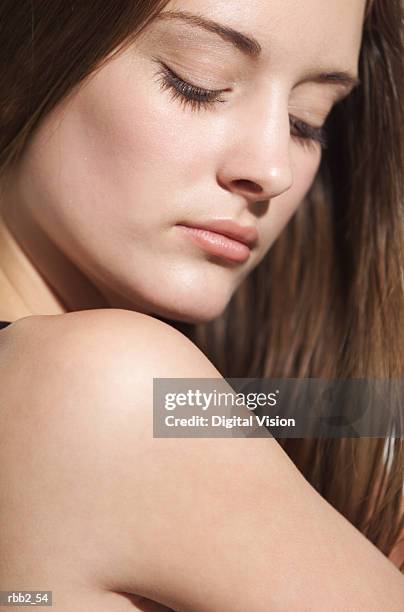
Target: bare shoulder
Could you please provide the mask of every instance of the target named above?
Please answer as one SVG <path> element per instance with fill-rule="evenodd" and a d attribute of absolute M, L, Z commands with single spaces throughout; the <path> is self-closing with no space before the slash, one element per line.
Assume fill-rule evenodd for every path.
<path fill-rule="evenodd" d="M 0 448 L 0 503 L 3 519 L 0 523 L 0 541 L 8 543 L 0 562 L 0 588 L 38 589 L 38 584 L 50 586 L 66 604 L 63 611 L 74 608 L 71 596 L 84 586 L 97 592 L 136 594 L 176 610 L 276 612 L 304 608 L 318 612 L 326 609 L 379 611 L 388 600 L 391 611 L 401 611 L 404 594 L 403 578 L 393 565 L 311 488 L 273 438 L 154 438 L 152 426 L 152 377 L 215 377 L 219 374 L 206 357 L 184 336 L 166 324 L 126 311 L 92 312 L 18 321 L 3 338 L 0 358 L 2 375 L 9 366 L 14 379 L 0 388 L 8 394 L 0 406 L 2 437 Z"/>
<path fill-rule="evenodd" d="M 115 398 L 121 391 L 126 397 L 130 388 L 148 392 L 153 377 L 221 376 L 209 360 L 186 336 L 171 326 L 155 318 L 135 312 L 121 309 L 100 309 L 69 313 L 62 315 L 31 316 L 18 320 L 1 332 L 0 351 L 0 373 L 3 395 L 7 392 L 23 394 L 29 393 L 31 403 L 38 395 L 43 399 L 61 393 L 65 397 L 69 390 L 80 389 L 83 395 L 87 394 L 87 399 L 95 399 L 98 394 L 114 393 Z"/>
<path fill-rule="evenodd" d="M 14 350 L 19 353 L 19 358 L 32 357 L 42 360 L 54 358 L 58 354 L 67 358 L 71 363 L 73 357 L 78 360 L 84 360 L 87 365 L 95 362 L 100 367 L 109 360 L 111 365 L 117 365 L 126 358 L 132 359 L 141 353 L 143 357 L 153 356 L 153 362 L 158 367 L 159 363 L 175 364 L 183 357 L 196 359 L 201 364 L 208 365 L 208 360 L 198 348 L 183 334 L 171 326 L 153 317 L 129 310 L 111 308 L 73 312 L 60 315 L 29 316 L 18 320 L 2 331 L 2 349 Z M 176 360 L 172 360 L 172 349 L 176 350 Z M 143 366 L 148 363 L 142 360 Z M 117 363 L 117 353 L 120 357 Z"/>
<path fill-rule="evenodd" d="M 60 600 L 66 601 L 66 610 L 72 607 L 69 596 L 82 586 L 113 592 L 129 591 L 133 594 L 132 577 L 136 575 L 136 563 L 143 567 L 139 531 L 148 514 L 145 504 L 136 500 L 140 493 L 153 485 L 147 471 L 163 460 L 152 436 L 152 392 L 153 376 L 214 377 L 219 374 L 202 352 L 187 338 L 171 326 L 151 317 L 120 309 L 72 312 L 65 315 L 24 317 L 3 330 L 0 339 L 0 423 L 3 442 L 0 446 L 0 501 L 3 519 L 0 523 L 0 541 L 7 541 L 6 564 L 0 560 L 0 585 L 14 584 L 22 577 L 23 586 L 47 583 L 58 587 Z"/>

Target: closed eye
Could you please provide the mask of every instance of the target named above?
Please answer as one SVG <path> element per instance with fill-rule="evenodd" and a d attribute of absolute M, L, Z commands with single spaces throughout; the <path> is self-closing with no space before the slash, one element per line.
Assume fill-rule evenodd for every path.
<path fill-rule="evenodd" d="M 211 90 L 195 86 L 183 80 L 165 64 L 159 60 L 154 59 L 160 66 L 160 70 L 156 73 L 161 89 L 169 91 L 173 100 L 179 101 L 184 108 L 190 108 L 194 113 L 203 109 L 211 110 L 219 104 L 226 102 L 221 95 L 230 89 Z M 291 136 L 304 146 L 315 146 L 319 145 L 323 149 L 327 148 L 327 135 L 324 127 L 315 127 L 293 116 L 289 116 L 290 122 Z"/>

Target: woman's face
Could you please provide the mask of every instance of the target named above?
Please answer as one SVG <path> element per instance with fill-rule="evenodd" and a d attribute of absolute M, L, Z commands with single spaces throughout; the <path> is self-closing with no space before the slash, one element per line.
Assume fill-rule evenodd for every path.
<path fill-rule="evenodd" d="M 206 321 L 220 315 L 244 277 L 260 262 L 305 197 L 320 166 L 321 144 L 304 131 L 310 126 L 315 137 L 335 103 L 350 92 L 350 84 L 323 73 L 344 72 L 356 77 L 365 0 L 252 0 L 248 1 L 181 0 L 168 3 L 163 12 L 125 52 L 113 58 L 52 112 L 39 127 L 18 168 L 16 214 L 26 217 L 107 296 L 110 304 L 183 321 Z M 182 225 L 201 226 L 223 219 L 257 230 L 258 239 L 251 249 L 239 248 L 232 259 L 196 241 Z M 211 25 L 207 20 L 238 31 L 257 43 Z M 202 94 L 202 103 L 184 101 L 183 93 Z M 218 91 L 212 97 L 183 85 L 181 80 L 199 89 Z M 171 15 L 167 12 L 185 11 L 189 18 Z M 198 24 L 189 16 L 198 15 L 207 22 Z"/>

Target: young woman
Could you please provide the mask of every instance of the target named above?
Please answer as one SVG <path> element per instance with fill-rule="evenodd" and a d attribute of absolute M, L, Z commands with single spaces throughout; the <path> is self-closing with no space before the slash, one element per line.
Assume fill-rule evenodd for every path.
<path fill-rule="evenodd" d="M 221 1 L 216 0 L 52 2 L 2 0 L 0 4 L 0 166 L 1 170 L 0 279 L 0 405 L 1 433 L 0 458 L 0 590 L 51 590 L 56 611 L 172 610 L 199 612 L 311 610 L 403 610 L 404 579 L 398 568 L 404 560 L 399 541 L 402 531 L 403 439 L 345 439 L 157 439 L 152 434 L 152 377 L 402 378 L 404 313 L 403 167 L 403 67 L 402 12 L 400 0 Z"/>

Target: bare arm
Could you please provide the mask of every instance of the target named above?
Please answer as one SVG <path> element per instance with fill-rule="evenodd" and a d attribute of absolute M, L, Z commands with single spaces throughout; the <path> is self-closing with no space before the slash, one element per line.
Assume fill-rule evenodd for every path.
<path fill-rule="evenodd" d="M 31 376 L 31 392 L 12 393 L 1 417 L 8 424 L 0 460 L 7 470 L 2 472 L 0 488 L 8 491 L 4 507 L 9 564 L 16 564 L 22 553 L 31 563 L 31 580 L 37 583 L 45 576 L 56 581 L 60 575 L 72 584 L 82 579 L 97 588 L 138 594 L 182 612 L 318 610 L 353 611 L 403 610 L 404 582 L 402 575 L 382 554 L 310 486 L 274 439 L 156 439 L 152 437 L 152 377 L 219 377 L 219 372 L 184 336 L 158 321 L 123 311 L 104 313 L 82 313 L 46 318 L 31 343 L 31 354 L 24 358 L 14 380 Z M 17 443 L 23 433 L 24 447 Z"/>

